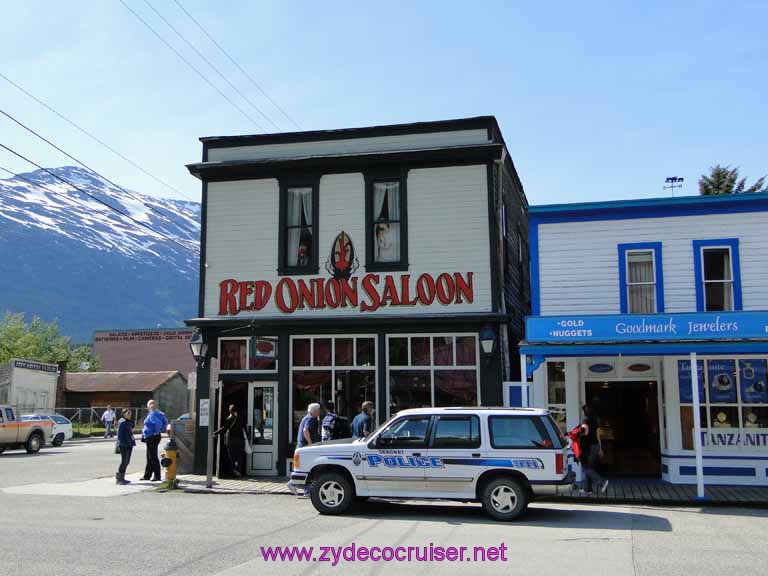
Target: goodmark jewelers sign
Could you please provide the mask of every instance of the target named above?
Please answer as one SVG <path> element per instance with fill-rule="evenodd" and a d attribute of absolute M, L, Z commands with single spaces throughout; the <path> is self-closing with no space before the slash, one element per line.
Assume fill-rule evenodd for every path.
<path fill-rule="evenodd" d="M 768 339 L 768 312 L 720 312 L 716 313 L 698 313 L 635 315 L 548 316 L 530 317 L 526 319 L 526 338 L 528 342 L 573 343 L 596 342 L 620 342 L 731 339 Z"/>

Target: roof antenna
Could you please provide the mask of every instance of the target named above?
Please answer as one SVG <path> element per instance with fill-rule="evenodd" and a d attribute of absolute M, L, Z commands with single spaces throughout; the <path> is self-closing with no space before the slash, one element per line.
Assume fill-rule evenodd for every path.
<path fill-rule="evenodd" d="M 675 189 L 683 187 L 684 178 L 680 177 L 672 176 L 674 177 L 666 177 L 665 181 L 667 185 L 663 186 L 664 189 L 670 189 L 674 198 L 675 194 Z"/>

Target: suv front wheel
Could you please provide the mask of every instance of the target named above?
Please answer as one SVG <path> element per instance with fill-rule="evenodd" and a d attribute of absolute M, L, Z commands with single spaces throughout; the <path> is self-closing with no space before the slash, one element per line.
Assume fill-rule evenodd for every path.
<path fill-rule="evenodd" d="M 342 514 L 348 510 L 354 499 L 353 489 L 347 478 L 342 474 L 335 472 L 322 472 L 312 481 L 311 496 L 311 500 L 316 510 L 322 514 L 331 515 L 335 515 Z"/>
<path fill-rule="evenodd" d="M 511 478 L 498 478 L 491 481 L 485 486 L 482 496 L 482 504 L 485 509 L 495 520 L 504 521 L 510 521 L 516 519 L 524 513 L 528 505 L 529 495 L 519 481 Z"/>

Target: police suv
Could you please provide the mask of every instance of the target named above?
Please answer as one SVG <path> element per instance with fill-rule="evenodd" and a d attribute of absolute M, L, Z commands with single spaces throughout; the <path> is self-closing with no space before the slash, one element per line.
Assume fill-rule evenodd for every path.
<path fill-rule="evenodd" d="M 572 483 L 572 474 L 567 471 L 567 446 L 564 438 L 545 409 L 471 408 L 428 408 L 404 410 L 391 418 L 365 439 L 334 440 L 296 449 L 291 480 L 296 486 L 311 485 L 311 501 L 321 514 L 341 514 L 348 510 L 355 499 L 368 497 L 449 499 L 481 502 L 488 513 L 497 520 L 513 520 L 523 513 L 534 494 L 560 484 Z"/>

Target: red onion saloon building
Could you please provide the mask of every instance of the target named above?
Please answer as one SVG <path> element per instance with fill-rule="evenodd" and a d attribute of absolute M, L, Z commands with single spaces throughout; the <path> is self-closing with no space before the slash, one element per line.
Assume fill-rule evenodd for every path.
<path fill-rule="evenodd" d="M 407 407 L 502 404 L 502 381 L 518 378 L 517 342 L 522 338 L 522 319 L 529 311 L 526 198 L 494 116 L 458 120 L 326 131 L 203 138 L 203 161 L 187 167 L 203 186 L 199 317 L 187 322 L 202 332 L 210 357 L 198 370 L 197 399 L 208 399 L 211 376 L 220 383 L 210 424 L 219 424 L 222 406 L 237 405 L 247 427 L 246 469 L 250 475 L 283 474 L 294 446 L 298 424 L 310 402 L 334 402 L 340 415 L 352 419 L 366 399 L 375 403 L 378 422 Z M 205 426 L 197 426 L 196 470 L 203 471 L 205 459 Z"/>

